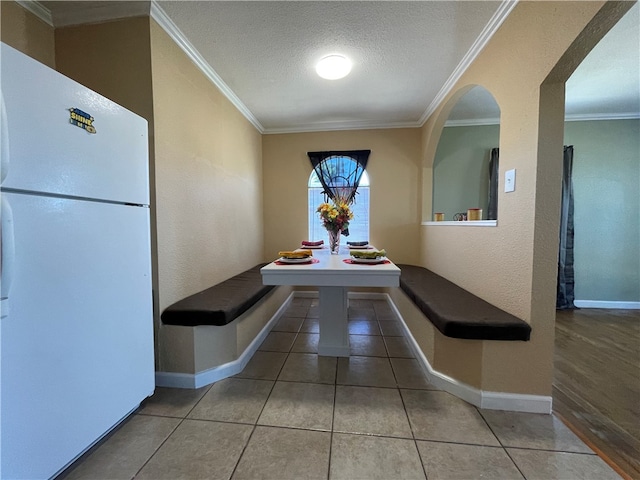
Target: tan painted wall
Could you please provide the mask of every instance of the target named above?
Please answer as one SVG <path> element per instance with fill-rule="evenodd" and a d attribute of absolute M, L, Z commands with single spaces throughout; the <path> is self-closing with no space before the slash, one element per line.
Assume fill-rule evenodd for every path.
<path fill-rule="evenodd" d="M 551 393 L 555 308 L 555 301 L 564 103 L 564 82 L 592 45 L 603 36 L 611 25 L 611 17 L 620 18 L 627 7 L 611 2 L 596 20 L 602 28 L 586 28 L 585 35 L 596 41 L 580 38 L 576 43 L 587 48 L 572 48 L 567 56 L 562 57 L 606 2 L 520 2 L 482 52 L 456 85 L 441 107 L 429 119 L 423 128 L 424 208 L 429 206 L 431 165 L 442 127 L 456 99 L 471 85 L 482 85 L 494 95 L 501 109 L 499 210 L 497 227 L 471 227 L 423 226 L 421 230 L 421 263 L 429 268 L 498 306 L 532 323 L 531 342 L 492 342 L 483 349 L 481 376 L 467 380 L 485 390 L 547 395 Z M 517 169 L 516 192 L 504 194 L 503 172 L 513 168 Z M 567 68 L 554 68 L 561 58 Z M 543 84 L 553 70 L 552 80 Z"/>
<path fill-rule="evenodd" d="M 18 50 L 50 67 L 55 69 L 54 28 L 37 17 L 13 1 L 0 1 L 0 40 Z"/>
<path fill-rule="evenodd" d="M 150 19 L 146 17 L 137 17 L 101 23 L 57 28 L 55 32 L 56 56 L 57 70 L 143 117 L 150 123 L 150 132 L 153 132 L 153 110 L 151 84 L 151 62 L 149 32 Z"/>
<path fill-rule="evenodd" d="M 379 248 L 385 248 L 392 259 L 400 263 L 410 263 L 418 261 L 419 209 L 419 187 L 415 180 L 419 177 L 420 145 L 420 129 L 385 129 L 269 135 L 263 136 L 265 258 L 272 259 L 276 257 L 279 250 L 295 248 L 307 237 L 307 187 L 312 168 L 307 155 L 307 151 L 348 150 L 371 149 L 367 169 L 370 180 L 370 242 Z"/>
<path fill-rule="evenodd" d="M 263 260 L 263 248 L 261 135 L 196 67 L 156 23 L 151 22 L 151 53 L 153 84 L 153 105 L 155 121 L 155 180 L 156 184 L 159 288 L 158 293 L 160 311 L 176 301 L 209 287 L 253 266 Z"/>

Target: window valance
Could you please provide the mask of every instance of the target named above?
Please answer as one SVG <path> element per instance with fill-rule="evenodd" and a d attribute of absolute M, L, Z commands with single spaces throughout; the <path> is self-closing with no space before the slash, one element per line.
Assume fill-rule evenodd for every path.
<path fill-rule="evenodd" d="M 335 202 L 341 201 L 349 204 L 353 203 L 359 183 L 368 161 L 371 150 L 356 150 L 352 151 L 340 151 L 308 152 L 309 159 L 323 187 L 324 193 L 327 197 Z"/>

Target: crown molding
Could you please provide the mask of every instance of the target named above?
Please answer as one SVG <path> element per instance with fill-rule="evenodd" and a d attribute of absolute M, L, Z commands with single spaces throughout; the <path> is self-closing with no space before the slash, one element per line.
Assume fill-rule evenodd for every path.
<path fill-rule="evenodd" d="M 73 5 L 56 10 L 55 17 L 50 10 L 38 1 L 22 0 L 16 0 L 18 4 L 54 28 L 95 23 L 118 19 L 149 15 L 149 1 L 117 1 L 105 2 L 101 4 L 77 2 Z"/>
<path fill-rule="evenodd" d="M 267 128 L 262 132 L 265 134 L 278 134 L 301 133 L 332 131 L 365 130 L 386 129 L 411 128 L 420 128 L 419 122 L 401 122 L 391 123 L 369 122 L 332 122 L 325 124 L 313 124 L 299 125 L 289 128 Z"/>
<path fill-rule="evenodd" d="M 640 119 L 640 112 L 632 112 L 628 113 L 606 113 L 570 114 L 565 116 L 565 122 L 594 121 L 621 120 L 633 120 Z M 500 125 L 500 118 L 487 118 L 485 119 L 453 120 L 448 120 L 443 126 L 448 127 L 481 126 L 486 125 Z"/>
<path fill-rule="evenodd" d="M 16 0 L 16 3 L 33 14 L 52 27 L 54 26 L 52 17 L 51 12 L 38 1 L 20 0 Z"/>
<path fill-rule="evenodd" d="M 124 18 L 145 17 L 149 16 L 150 5 L 150 1 L 109 1 L 97 4 L 85 2 L 78 2 L 72 7 L 68 8 L 56 9 L 53 19 L 55 28 L 107 22 Z"/>
<path fill-rule="evenodd" d="M 565 116 L 565 122 L 582 121 L 594 121 L 617 120 L 631 120 L 640 119 L 640 112 L 632 112 L 628 113 L 607 113 L 579 114 L 571 114 Z"/>
<path fill-rule="evenodd" d="M 429 117 L 433 114 L 453 88 L 460 78 L 470 66 L 517 4 L 519 0 L 505 0 L 487 24 L 476 40 L 440 90 L 419 120 L 420 126 L 423 126 Z"/>
<path fill-rule="evenodd" d="M 265 132 L 263 127 L 258 120 L 215 71 L 206 61 L 181 31 L 162 9 L 155 0 L 151 1 L 150 15 L 169 36 L 184 52 L 191 60 L 203 73 L 241 113 L 261 134 Z"/>
<path fill-rule="evenodd" d="M 500 118 L 485 118 L 483 119 L 471 119 L 451 120 L 447 120 L 444 125 L 446 127 L 453 127 L 474 126 L 500 125 Z"/>

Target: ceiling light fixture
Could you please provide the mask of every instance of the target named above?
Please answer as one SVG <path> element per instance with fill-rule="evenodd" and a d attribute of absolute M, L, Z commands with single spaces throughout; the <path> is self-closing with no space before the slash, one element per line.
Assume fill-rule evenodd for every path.
<path fill-rule="evenodd" d="M 326 79 L 333 80 L 343 78 L 350 73 L 352 64 L 345 56 L 333 54 L 325 57 L 320 60 L 316 66 L 316 71 L 319 76 Z"/>

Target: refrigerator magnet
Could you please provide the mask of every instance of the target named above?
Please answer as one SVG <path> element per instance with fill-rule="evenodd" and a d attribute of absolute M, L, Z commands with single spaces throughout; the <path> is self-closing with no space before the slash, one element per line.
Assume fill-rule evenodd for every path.
<path fill-rule="evenodd" d="M 70 116 L 69 123 L 76 126 L 81 128 L 92 134 L 96 134 L 96 130 L 93 125 L 94 117 L 87 113 L 77 108 L 69 108 Z"/>

